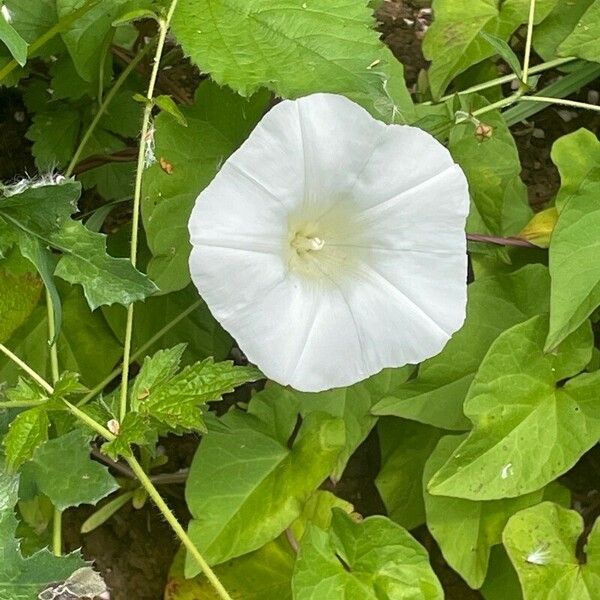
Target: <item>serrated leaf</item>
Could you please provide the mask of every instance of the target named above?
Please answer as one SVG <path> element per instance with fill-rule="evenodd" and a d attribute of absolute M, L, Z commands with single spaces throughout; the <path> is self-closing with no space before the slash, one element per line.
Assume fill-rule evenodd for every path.
<path fill-rule="evenodd" d="M 190 213 L 197 196 L 212 179 L 222 164 L 248 135 L 267 107 L 270 95 L 263 91 L 246 100 L 226 89 L 220 88 L 209 79 L 200 84 L 192 107 L 182 107 L 181 111 L 189 126 L 184 129 L 167 114 L 159 114 L 155 121 L 155 154 L 159 162 L 145 171 L 142 213 L 149 248 L 153 256 L 148 266 L 148 273 L 163 293 L 179 290 L 187 286 L 190 281 L 188 262 L 191 247 L 187 230 Z M 171 164 L 170 173 L 165 172 L 160 165 L 161 158 Z"/>
<path fill-rule="evenodd" d="M 597 410 L 597 398 L 600 391 L 600 373 L 575 375 L 584 369 L 591 357 L 592 335 L 589 323 L 583 325 L 550 354 L 545 354 L 543 348 L 548 322 L 547 317 L 537 316 L 502 333 L 490 348 L 470 388 L 464 407 L 465 413 L 474 425 L 470 434 L 429 482 L 430 493 L 474 500 L 489 500 L 519 496 L 539 489 L 572 467 L 582 455 L 600 439 L 600 417 Z M 539 458 L 539 448 L 544 448 L 544 461 Z M 570 377 L 566 384 L 560 383 Z"/>
<path fill-rule="evenodd" d="M 300 515 L 304 503 L 333 470 L 339 453 L 344 445 L 344 424 L 342 420 L 322 413 L 312 413 L 305 418 L 291 449 L 288 444 L 297 421 L 297 413 L 293 406 L 281 401 L 272 407 L 274 419 L 265 422 L 251 414 L 243 414 L 236 410 L 228 413 L 211 426 L 211 430 L 203 439 L 193 461 L 186 487 L 186 499 L 193 517 L 189 527 L 189 535 L 210 564 L 217 564 L 257 549 L 276 537 Z M 185 575 L 192 576 L 199 572 L 195 561 L 188 560 Z"/>
<path fill-rule="evenodd" d="M 334 480 L 340 480 L 349 459 L 357 448 L 366 438 L 378 419 L 371 414 L 371 408 L 382 398 L 393 392 L 396 388 L 407 380 L 412 371 L 411 367 L 394 369 L 386 369 L 367 379 L 351 386 L 315 393 L 300 392 L 270 381 L 264 390 L 254 396 L 249 412 L 268 422 L 272 417 L 273 408 L 278 403 L 284 403 L 305 417 L 314 412 L 324 412 L 344 420 L 346 433 L 344 450 L 340 453 L 335 470 L 332 474 Z"/>
<path fill-rule="evenodd" d="M 91 232 L 80 222 L 69 218 L 75 209 L 75 203 L 79 195 L 79 185 L 71 181 L 60 185 L 50 185 L 27 189 L 23 193 L 0 200 L 0 216 L 21 233 L 32 237 L 64 253 L 56 266 L 55 274 L 71 283 L 83 285 L 85 295 L 92 310 L 102 305 L 117 302 L 126 306 L 153 293 L 157 289 L 147 277 L 135 269 L 127 259 L 113 258 L 107 254 L 105 236 Z"/>
<path fill-rule="evenodd" d="M 32 119 L 32 123 L 27 132 L 26 137 L 33 142 L 32 152 L 35 158 L 36 165 L 40 171 L 46 171 L 50 169 L 65 167 L 74 153 L 80 128 L 80 116 L 73 110 L 48 109 L 40 112 L 36 112 Z"/>
<path fill-rule="evenodd" d="M 157 289 L 147 276 L 136 270 L 127 259 L 113 258 L 106 253 L 106 236 L 89 231 L 80 221 L 71 221 L 64 224 L 59 232 L 52 234 L 49 238 L 51 244 L 64 253 L 57 266 L 55 275 L 71 283 L 82 285 L 87 300 L 92 310 L 104 305 L 109 305 L 115 302 L 126 306 L 136 301 L 141 300 L 154 293 Z"/>
<path fill-rule="evenodd" d="M 6 46 L 16 61 L 18 62 L 20 66 L 24 66 L 27 61 L 28 44 L 15 29 L 6 18 L 6 17 L 3 13 L 0 17 L 0 39 Z"/>
<path fill-rule="evenodd" d="M 463 403 L 476 372 L 490 346 L 503 331 L 548 309 L 549 274 L 546 268 L 538 264 L 526 266 L 513 273 L 483 277 L 468 286 L 467 314 L 465 324 L 452 338 L 440 354 L 421 363 L 416 377 L 397 387 L 390 396 L 381 400 L 373 409 L 374 414 L 397 416 L 415 420 L 444 429 L 465 430 L 471 427 L 463 412 Z"/>
<path fill-rule="evenodd" d="M 600 0 L 595 0 L 582 16 L 571 33 L 559 46 L 559 53 L 564 56 L 575 56 L 589 61 L 600 62 Z"/>
<path fill-rule="evenodd" d="M 142 414 L 147 414 L 160 422 L 173 428 L 194 429 L 205 429 L 200 406 L 210 401 L 220 400 L 223 394 L 231 392 L 241 384 L 258 380 L 264 377 L 260 371 L 253 367 L 239 367 L 228 361 L 216 363 L 211 358 L 187 367 L 167 380 L 163 380 L 150 388 L 147 397 L 136 399 L 136 409 Z"/>
<path fill-rule="evenodd" d="M 119 426 L 119 432 L 115 439 L 102 445 L 102 452 L 114 460 L 117 460 L 120 456 L 127 457 L 134 456 L 130 446 L 135 445 L 153 448 L 158 440 L 160 425 L 152 417 L 133 412 L 129 412 L 125 417 Z"/>
<path fill-rule="evenodd" d="M 388 517 L 407 529 L 412 530 L 425 522 L 425 510 L 422 481 L 425 464 L 440 438 L 444 434 L 442 430 L 413 421 L 391 418 L 379 419 L 377 429 L 381 450 L 381 468 L 375 480 L 376 487 L 385 505 Z"/>
<path fill-rule="evenodd" d="M 187 121 L 185 117 L 178 106 L 170 96 L 164 95 L 160 95 L 154 98 L 155 104 L 163 111 L 170 115 L 183 127 L 187 127 Z"/>
<path fill-rule="evenodd" d="M 587 559 L 585 563 L 581 564 L 576 554 L 577 544 L 584 526 L 583 519 L 577 512 L 563 508 L 551 502 L 547 502 L 522 511 L 510 518 L 503 535 L 503 541 L 510 558 L 518 574 L 523 590 L 524 600 L 544 600 L 551 598 L 558 600 L 595 600 L 600 584 L 600 520 L 596 521 L 587 540 L 586 551 Z"/>
<path fill-rule="evenodd" d="M 438 99 L 455 76 L 464 71 L 471 66 L 493 55 L 494 51 L 490 46 L 479 34 L 483 32 L 489 33 L 503 40 L 507 40 L 516 29 L 528 20 L 530 0 L 509 0 L 499 3 L 494 0 L 476 0 L 466 3 L 461 0 L 434 0 L 433 7 L 435 18 L 424 39 L 423 50 L 426 57 L 433 62 L 428 73 L 432 96 Z M 535 23 L 542 21 L 556 4 L 557 0 L 538 0 L 536 4 Z"/>
<path fill-rule="evenodd" d="M 185 349 L 185 344 L 180 344 L 172 348 L 160 350 L 153 355 L 145 358 L 140 371 L 136 377 L 131 389 L 131 405 L 133 410 L 137 410 L 139 406 L 150 394 L 153 389 L 159 385 L 165 383 L 175 375 L 179 369 L 182 355 Z"/>
<path fill-rule="evenodd" d="M 375 600 L 381 598 L 400 600 L 407 598 L 418 598 L 424 600 L 441 600 L 443 596 L 442 587 L 429 564 L 427 552 L 402 528 L 385 517 L 377 516 L 370 517 L 358 523 L 339 509 L 334 509 L 331 531 L 327 533 L 315 526 L 310 526 L 301 543 L 292 581 L 294 600 Z"/>
<path fill-rule="evenodd" d="M 448 564 L 463 577 L 470 587 L 476 589 L 481 587 L 486 577 L 492 547 L 501 543 L 503 529 L 509 518 L 519 510 L 539 503 L 544 495 L 544 490 L 539 490 L 520 497 L 480 502 L 445 496 L 433 496 L 427 492 L 426 487 L 431 476 L 443 465 L 456 449 L 465 439 L 465 435 L 459 436 L 448 436 L 441 439 L 426 464 L 422 479 L 423 483 L 428 529 L 436 540 Z"/>
<path fill-rule="evenodd" d="M 34 481 L 40 492 L 49 497 L 55 507 L 62 511 L 83 504 L 95 504 L 119 488 L 117 483 L 106 467 L 91 459 L 89 452 L 89 436 L 79 429 L 45 442 L 36 449 L 31 460 L 24 468 L 29 478 Z"/>
<path fill-rule="evenodd" d="M 375 28 L 375 21 L 366 1 L 296 0 L 257 0 L 249 4 L 244 0 L 224 0 L 217 5 L 207 0 L 181 0 L 173 17 L 173 31 L 184 50 L 204 72 L 208 72 L 217 83 L 228 85 L 245 97 L 265 86 L 283 98 L 294 98 L 316 92 L 341 93 L 377 112 L 382 104 L 387 106 L 390 119 L 393 104 L 385 88 L 391 71 L 398 69 L 402 78 L 400 65 L 388 49 L 384 47 Z M 405 92 L 405 100 L 410 104 L 410 97 Z M 392 82 L 397 83 L 397 72 Z"/>
<path fill-rule="evenodd" d="M 60 557 L 55 557 L 47 550 L 42 550 L 27 558 L 22 557 L 19 543 L 17 539 L 17 520 L 14 513 L 14 508 L 18 500 L 18 477 L 8 474 L 0 459 L 0 555 L 2 559 L 0 563 L 0 599 L 5 600 L 33 600 L 38 598 L 38 594 L 50 584 L 65 580 L 79 568 L 85 565 L 79 555 L 75 553 Z"/>
<path fill-rule="evenodd" d="M 36 407 L 24 411 L 18 414 L 11 423 L 8 432 L 2 441 L 6 455 L 6 466 L 9 471 L 13 472 L 17 471 L 20 467 L 32 457 L 36 448 L 45 442 L 48 438 L 49 419 L 45 407 Z M 43 399 L 43 394 L 37 397 Z"/>

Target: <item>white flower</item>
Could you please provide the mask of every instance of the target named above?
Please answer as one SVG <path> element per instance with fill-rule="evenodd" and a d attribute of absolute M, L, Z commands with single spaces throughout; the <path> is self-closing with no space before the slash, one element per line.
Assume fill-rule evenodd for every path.
<path fill-rule="evenodd" d="M 353 384 L 385 368 L 419 362 L 440 352 L 454 331 L 462 325 L 465 316 L 467 260 L 464 226 L 469 204 L 466 178 L 447 150 L 430 135 L 414 127 L 384 124 L 371 117 L 366 111 L 341 95 L 317 94 L 294 101 L 284 101 L 272 108 L 237 152 L 228 159 L 210 185 L 199 195 L 189 223 L 193 248 L 189 264 L 193 280 L 214 315 L 247 355 L 269 378 L 303 391 L 316 391 Z"/>

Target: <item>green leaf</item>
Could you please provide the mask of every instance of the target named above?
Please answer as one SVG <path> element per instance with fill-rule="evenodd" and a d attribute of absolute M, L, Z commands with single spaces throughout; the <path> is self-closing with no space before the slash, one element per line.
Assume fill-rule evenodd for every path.
<path fill-rule="evenodd" d="M 200 83 L 193 107 L 181 107 L 181 111 L 188 124 L 188 128 L 183 128 L 168 114 L 159 114 L 155 122 L 155 156 L 171 165 L 170 174 L 161 168 L 160 162 L 153 165 L 145 172 L 142 213 L 148 244 L 153 256 L 148 266 L 148 273 L 163 293 L 183 289 L 190 281 L 188 262 L 190 246 L 187 228 L 191 210 L 198 194 L 213 178 L 224 161 L 246 138 L 267 107 L 269 94 L 261 92 L 246 100 L 226 89 L 222 89 L 209 80 Z"/>
<path fill-rule="evenodd" d="M 161 431 L 160 423 L 156 422 L 152 417 L 135 412 L 128 412 L 119 426 L 119 432 L 115 439 L 102 445 L 102 452 L 114 460 L 117 460 L 120 456 L 127 457 L 133 456 L 132 446 L 135 445 L 146 447 L 153 450 L 158 440 L 160 429 Z"/>
<path fill-rule="evenodd" d="M 574 56 L 595 62 L 600 62 L 600 0 L 595 0 L 577 23 L 573 31 L 562 43 L 559 47 L 559 53 L 564 56 Z"/>
<path fill-rule="evenodd" d="M 533 214 L 528 203 L 526 188 L 520 177 L 522 168 L 515 141 L 501 114 L 496 110 L 482 116 L 486 125 L 492 127 L 492 137 L 481 141 L 477 138 L 474 124 L 469 121 L 453 127 L 449 140 L 449 148 L 454 159 L 463 169 L 468 180 L 471 198 L 488 230 L 492 235 L 509 236 L 517 234 L 527 223 Z M 489 102 L 478 96 L 471 101 L 471 110 L 488 106 Z"/>
<path fill-rule="evenodd" d="M 524 600 L 540 600 L 550 598 L 558 600 L 595 600 L 600 584 L 600 520 L 597 520 L 588 537 L 586 547 L 587 561 L 582 565 L 576 555 L 577 544 L 583 529 L 583 519 L 577 512 L 563 508 L 551 502 L 547 502 L 522 511 L 510 518 L 503 535 L 504 545 L 517 572 L 523 589 Z"/>
<path fill-rule="evenodd" d="M 396 388 L 393 394 L 381 400 L 373 409 L 374 414 L 391 415 L 412 419 L 444 429 L 460 430 L 470 429 L 470 424 L 463 414 L 463 401 L 480 364 L 493 341 L 505 330 L 537 314 L 548 310 L 548 300 L 549 278 L 547 269 L 540 264 L 526 266 L 514 273 L 483 277 L 468 286 L 467 314 L 465 324 L 451 339 L 440 354 L 421 363 L 417 377 Z"/>
<path fill-rule="evenodd" d="M 551 294 L 550 327 L 546 346 L 549 350 L 554 347 L 585 320 L 600 303 L 600 266 L 597 260 L 599 244 L 596 233 L 600 227 L 600 143 L 592 133 L 583 129 L 560 139 L 554 144 L 552 157 L 560 169 L 562 184 L 557 200 L 559 216 L 550 241 L 549 267 L 552 280 Z"/>
<path fill-rule="evenodd" d="M 597 398 L 600 388 L 600 373 L 583 374 L 562 385 L 562 381 L 579 373 L 591 359 L 592 335 L 589 323 L 585 323 L 551 354 L 544 354 L 543 346 L 548 320 L 543 316 L 537 316 L 506 331 L 492 344 L 471 386 L 463 409 L 474 425 L 471 433 L 429 482 L 430 493 L 474 500 L 490 500 L 522 495 L 539 489 L 572 467 L 583 454 L 600 439 L 600 418 L 596 411 Z M 540 462 L 539 449 L 544 448 L 544 460 Z"/>
<path fill-rule="evenodd" d="M 439 429 L 413 421 L 390 418 L 384 418 L 379 421 L 377 428 L 381 449 L 381 467 L 375 483 L 387 510 L 387 515 L 394 521 L 409 530 L 413 529 L 425 522 L 425 509 L 422 486 L 423 470 L 426 462 L 443 433 Z"/>
<path fill-rule="evenodd" d="M 140 388 L 146 396 L 133 399 L 135 409 L 142 414 L 146 414 L 174 429 L 181 428 L 188 430 L 204 429 L 204 421 L 199 407 L 210 401 L 220 400 L 223 394 L 232 392 L 239 385 L 264 378 L 261 372 L 253 367 L 239 367 L 228 361 L 216 363 L 210 358 L 190 366 L 185 367 L 182 371 L 167 380 L 157 381 L 154 386 Z"/>
<path fill-rule="evenodd" d="M 280 398 L 272 407 L 272 418 L 265 421 L 252 414 L 242 414 L 238 411 L 229 412 L 210 428 L 209 434 L 204 437 L 192 463 L 186 489 L 186 499 L 193 517 L 189 527 L 189 535 L 210 564 L 217 564 L 259 548 L 276 537 L 300 515 L 304 503 L 323 481 L 334 470 L 338 456 L 345 443 L 343 420 L 323 413 L 312 413 L 305 418 L 292 445 L 290 439 L 297 422 L 297 413 L 293 405 Z M 189 559 L 185 574 L 192 576 L 198 573 L 197 565 Z"/>
<path fill-rule="evenodd" d="M 116 27 L 133 22 L 138 20 L 145 19 L 152 19 L 158 21 L 159 17 L 152 11 L 148 9 L 139 8 L 134 10 L 128 11 L 112 22 L 112 26 Z"/>
<path fill-rule="evenodd" d="M 61 332 L 58 338 L 58 354 L 61 368 L 81 374 L 82 383 L 90 387 L 98 383 L 112 371 L 122 355 L 122 347 L 114 336 L 100 312 L 91 313 L 85 299 L 79 289 L 71 288 L 66 290 L 63 286 L 61 290 L 64 318 Z M 23 325 L 11 337 L 5 344 L 37 372 L 49 380 L 51 375 L 48 341 L 47 310 L 45 306 L 38 306 Z M 0 360 L 0 381 L 15 382 L 22 373 L 10 360 L 2 356 Z"/>
<path fill-rule="evenodd" d="M 48 497 L 56 508 L 62 511 L 83 504 L 94 504 L 118 489 L 119 486 L 106 467 L 91 459 L 89 453 L 89 437 L 79 429 L 62 436 L 48 441 L 36 449 L 30 462 L 24 467 L 29 478 L 34 481 L 40 492 Z"/>
<path fill-rule="evenodd" d="M 157 289 L 147 277 L 135 269 L 127 259 L 114 258 L 106 254 L 106 236 L 91 232 L 81 222 L 70 219 L 70 214 L 75 211 L 75 203 L 79 195 L 79 185 L 73 182 L 30 188 L 19 194 L 0 200 L 0 216 L 20 233 L 34 238 L 62 252 L 55 271 L 56 275 L 72 283 L 78 283 L 83 286 L 85 295 L 92 310 L 99 306 L 116 302 L 126 306 L 153 293 Z"/>
<path fill-rule="evenodd" d="M 443 591 L 429 564 L 426 551 L 402 528 L 385 517 L 377 516 L 370 517 L 358 523 L 339 509 L 334 509 L 331 531 L 326 533 L 314 525 L 310 526 L 301 543 L 292 581 L 294 600 L 375 600 L 382 598 L 397 600 L 408 598 L 435 600 L 443 598 Z"/>
<path fill-rule="evenodd" d="M 234 600 L 292 600 L 291 581 L 295 559 L 295 553 L 285 532 L 275 540 L 252 552 L 217 565 L 214 569 L 215 573 Z M 186 579 L 184 575 L 185 553 L 182 549 L 176 557 L 170 572 L 165 594 L 165 600 L 219 600 L 219 596 L 206 576 L 202 574 L 192 579 Z M 329 528 L 332 517 L 332 508 L 338 507 L 350 513 L 352 506 L 329 492 L 318 490 L 307 501 L 300 516 L 289 528 L 296 540 L 300 541 L 308 524 L 312 523 L 323 529 Z"/>
<path fill-rule="evenodd" d="M 8 600 L 33 600 L 38 598 L 38 594 L 51 584 L 65 580 L 79 568 L 85 565 L 78 554 L 73 553 L 62 557 L 55 557 L 47 550 L 42 550 L 27 558 L 21 555 L 20 545 L 16 537 L 17 533 L 17 520 L 14 513 L 14 508 L 18 500 L 18 477 L 8 474 L 0 460 L 0 555 L 2 559 L 0 563 L 0 598 Z"/>
<path fill-rule="evenodd" d="M 169 347 L 181 343 L 187 344 L 183 359 L 183 363 L 190 363 L 213 355 L 217 361 L 226 358 L 231 348 L 232 340 L 211 314 L 206 304 L 202 303 L 174 326 L 156 343 L 147 350 L 149 354 L 155 353 L 163 346 Z M 192 284 L 183 290 L 159 296 L 152 296 L 136 306 L 135 326 L 133 333 L 133 348 L 137 349 L 151 339 L 156 333 L 175 319 L 198 300 L 198 292 Z M 103 307 L 103 311 L 114 332 L 120 340 L 124 340 L 126 317 L 126 311 L 122 306 L 114 305 L 110 307 Z"/>
<path fill-rule="evenodd" d="M 586 129 L 582 128 L 574 132 L 561 137 L 552 145 L 551 157 L 560 174 L 561 184 L 556 200 L 556 206 L 560 213 L 573 196 L 576 196 L 581 186 L 597 182 L 600 177 L 600 142 L 594 133 Z"/>
<path fill-rule="evenodd" d="M 20 325 L 29 317 L 39 300 L 42 289 L 41 281 L 32 270 L 30 264 L 18 252 L 13 250 L 6 259 L 0 262 L 0 342 L 5 342 Z"/>
<path fill-rule="evenodd" d="M 154 100 L 155 104 L 163 111 L 172 116 L 175 120 L 178 123 L 182 126 L 187 127 L 187 121 L 185 117 L 178 106 L 170 96 L 164 95 L 158 95 Z"/>
<path fill-rule="evenodd" d="M 32 152 L 35 158 L 36 165 L 40 171 L 46 171 L 50 169 L 65 167 L 75 152 L 80 128 L 80 117 L 75 111 L 58 108 L 50 108 L 35 113 L 32 119 L 32 123 L 27 132 L 26 137 L 33 142 Z"/>
<path fill-rule="evenodd" d="M 27 61 L 28 44 L 15 29 L 6 18 L 3 13 L 0 17 L 0 39 L 6 46 L 14 58 L 19 64 L 20 66 L 24 66 Z"/>
<path fill-rule="evenodd" d="M 173 30 L 182 47 L 203 72 L 208 72 L 217 83 L 228 85 L 246 97 L 265 86 L 283 98 L 294 98 L 316 92 L 329 92 L 343 94 L 377 112 L 384 106 L 389 119 L 394 105 L 387 91 L 388 79 L 394 86 L 400 81 L 404 85 L 401 67 L 395 58 L 379 39 L 372 13 L 365 0 L 345 0 L 339 3 L 328 0 L 279 0 L 274 3 L 270 0 L 259 0 L 249 3 L 244 0 L 224 0 L 216 5 L 209 0 L 180 0 L 173 21 Z M 403 101 L 409 105 L 410 99 L 405 90 Z"/>
<path fill-rule="evenodd" d="M 481 32 L 480 35 L 485 40 L 495 49 L 498 55 L 506 61 L 511 68 L 514 74 L 519 78 L 521 78 L 521 68 L 520 61 L 512 49 L 505 40 L 494 35 L 485 32 Z"/>
<path fill-rule="evenodd" d="M 480 502 L 445 496 L 434 496 L 426 492 L 427 483 L 435 472 L 445 463 L 467 436 L 449 436 L 442 438 L 427 462 L 423 476 L 423 482 L 428 529 L 438 543 L 446 561 L 474 589 L 480 588 L 485 580 L 492 547 L 501 543 L 503 529 L 509 518 L 517 511 L 540 502 L 545 492 L 541 490 L 519 497 Z"/>
<path fill-rule="evenodd" d="M 523 600 L 521 589 L 517 574 L 503 546 L 499 545 L 493 547 L 491 551 L 487 576 L 483 585 L 480 589 L 481 594 L 485 600 L 505 600 L 509 598 L 512 600 Z"/>
<path fill-rule="evenodd" d="M 569 0 L 568 11 L 562 2 L 558 3 L 551 12 L 538 26 L 534 28 L 533 41 L 533 47 L 536 53 L 540 55 L 545 61 L 549 61 L 557 57 L 560 45 L 575 29 L 582 16 L 595 0 Z"/>
<path fill-rule="evenodd" d="M 432 63 L 428 73 L 431 91 L 434 98 L 439 98 L 455 76 L 464 71 L 471 66 L 493 55 L 495 50 L 481 37 L 480 32 L 489 33 L 504 41 L 523 23 L 528 19 L 530 0 L 507 0 L 500 3 L 495 0 L 474 0 L 467 2 L 460 0 L 434 0 L 433 7 L 435 18 L 424 39 L 423 52 Z M 555 5 L 558 0 L 538 0 L 536 4 L 536 14 L 535 23 L 541 22 Z"/>
<path fill-rule="evenodd" d="M 300 392 L 269 382 L 264 390 L 255 396 L 248 411 L 265 421 L 271 420 L 273 407 L 279 402 L 286 402 L 304 417 L 314 412 L 326 412 L 332 416 L 343 418 L 346 430 L 344 451 L 340 452 L 335 470 L 332 474 L 334 480 L 340 479 L 350 457 L 367 436 L 378 419 L 371 414 L 371 408 L 382 398 L 393 392 L 397 386 L 405 382 L 412 371 L 411 367 L 399 369 L 386 369 L 368 379 L 351 386 L 315 393 Z"/>
<path fill-rule="evenodd" d="M 48 439 L 49 420 L 44 407 L 36 407 L 23 411 L 17 415 L 10 425 L 9 430 L 2 442 L 6 453 L 6 466 L 9 471 L 15 472 L 32 457 L 35 450 Z M 43 400 L 44 396 L 38 393 L 36 399 Z M 19 385 L 28 385 L 21 381 Z"/>
<path fill-rule="evenodd" d="M 87 81 L 98 80 L 101 70 L 100 66 L 108 49 L 108 44 L 112 35 L 112 21 L 117 17 L 122 6 L 128 0 L 102 0 L 98 5 L 90 10 L 67 29 L 61 32 L 62 38 L 80 76 Z M 63 17 L 71 13 L 82 5 L 82 0 L 55 0 L 59 17 Z"/>

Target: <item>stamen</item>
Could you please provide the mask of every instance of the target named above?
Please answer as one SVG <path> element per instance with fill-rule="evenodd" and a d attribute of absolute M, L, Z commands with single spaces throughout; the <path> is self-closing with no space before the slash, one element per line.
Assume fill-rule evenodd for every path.
<path fill-rule="evenodd" d="M 302 252 L 317 251 L 322 249 L 325 245 L 325 241 L 318 237 L 308 237 L 301 234 L 297 233 L 291 243 L 292 247 L 294 247 L 298 252 Z"/>

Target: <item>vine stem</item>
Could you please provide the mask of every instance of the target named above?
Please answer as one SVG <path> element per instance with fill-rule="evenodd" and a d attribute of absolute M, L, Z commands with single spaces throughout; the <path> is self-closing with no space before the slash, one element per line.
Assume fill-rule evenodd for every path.
<path fill-rule="evenodd" d="M 522 81 L 523 86 L 528 87 L 529 67 L 532 42 L 533 28 L 535 16 L 536 0 L 530 0 L 530 5 L 527 28 L 527 33 L 525 50 L 521 81 Z"/>
<path fill-rule="evenodd" d="M 0 351 L 6 355 L 11 360 L 25 372 L 41 387 L 49 394 L 52 394 L 54 391 L 53 387 L 43 378 L 26 363 L 11 351 L 3 344 L 0 343 Z"/>
<path fill-rule="evenodd" d="M 600 106 L 566 99 L 541 96 L 527 96 L 522 96 L 517 100 L 520 102 L 537 102 L 561 105 L 571 107 L 595 111 L 600 113 Z"/>
<path fill-rule="evenodd" d="M 148 50 L 149 46 L 146 46 L 137 54 L 122 72 L 100 105 L 93 119 L 82 138 L 69 164 L 65 173 L 65 177 L 70 178 L 73 174 L 74 170 L 79 161 L 80 157 L 91 137 L 100 120 L 116 95 L 133 70 L 136 68 Z"/>
<path fill-rule="evenodd" d="M 499 237 L 475 233 L 469 234 L 466 235 L 468 241 L 506 246 L 537 248 L 539 247 L 524 239 L 513 237 Z"/>
<path fill-rule="evenodd" d="M 50 360 L 52 379 L 54 385 L 60 376 L 59 372 L 58 353 L 56 335 L 56 325 L 54 315 L 54 309 L 52 299 L 50 293 L 46 289 L 46 295 L 47 317 L 49 342 Z"/>
<path fill-rule="evenodd" d="M 136 350 L 130 357 L 130 364 L 142 355 L 165 335 L 170 330 L 195 310 L 202 304 L 203 300 L 197 300 L 179 314 Z M 76 405 L 81 406 L 86 404 L 105 388 L 111 381 L 121 373 L 121 367 L 115 369 L 85 395 Z"/>
<path fill-rule="evenodd" d="M 68 14 L 57 22 L 55 25 L 30 44 L 28 50 L 28 57 L 32 56 L 34 53 L 56 35 L 67 29 L 76 21 L 87 13 L 101 2 L 101 0 L 88 0 L 79 8 Z M 14 58 L 0 69 L 0 81 L 4 80 L 13 70 L 19 66 L 18 62 Z"/>
<path fill-rule="evenodd" d="M 178 537 L 197 563 L 222 600 L 233 600 L 221 583 L 216 575 L 197 548 L 177 519 L 135 457 L 131 456 L 125 459 L 132 471 Z M 70 412 L 99 435 L 110 441 L 116 440 L 116 436 L 90 416 L 79 408 L 63 398 L 63 403 Z M 51 395 L 54 391 L 53 387 L 26 363 L 0 343 L 0 350 L 46 390 Z"/>
<path fill-rule="evenodd" d="M 419 106 L 427 106 L 437 104 L 451 99 L 457 95 L 465 95 L 485 90 L 498 85 L 502 85 L 517 80 L 518 76 L 513 73 L 480 83 L 460 91 L 445 95 L 437 101 L 428 101 L 420 103 Z M 578 60 L 576 57 L 564 57 L 545 62 L 530 68 L 529 75 L 540 73 L 560 66 Z"/>
<path fill-rule="evenodd" d="M 133 203 L 132 232 L 130 250 L 130 261 L 134 267 L 137 262 L 138 236 L 143 173 L 146 165 L 146 152 L 148 141 L 153 103 L 154 90 L 158 76 L 163 49 L 171 20 L 179 0 L 171 0 L 166 17 L 159 19 L 159 35 L 151 74 L 147 92 L 142 124 L 140 144 L 138 154 Z M 134 303 L 131 303 L 128 307 L 125 333 L 121 383 L 120 404 L 120 420 L 124 420 L 127 410 L 127 400 L 130 359 L 133 327 Z"/>

